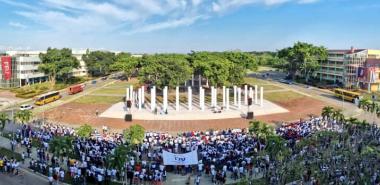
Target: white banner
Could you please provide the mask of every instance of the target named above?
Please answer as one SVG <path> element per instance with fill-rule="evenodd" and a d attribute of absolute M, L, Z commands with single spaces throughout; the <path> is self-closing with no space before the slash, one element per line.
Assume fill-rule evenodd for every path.
<path fill-rule="evenodd" d="M 165 151 L 163 151 L 163 157 L 164 165 L 191 165 L 198 164 L 198 157 L 197 152 L 196 150 L 191 152 L 182 154 L 176 154 Z"/>

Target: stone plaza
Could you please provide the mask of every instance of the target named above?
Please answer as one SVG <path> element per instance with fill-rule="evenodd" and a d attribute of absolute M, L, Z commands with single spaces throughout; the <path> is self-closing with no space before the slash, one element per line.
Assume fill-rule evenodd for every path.
<path fill-rule="evenodd" d="M 188 87 L 180 93 L 180 89 L 177 85 L 175 89 L 175 93 L 169 94 L 169 90 L 167 86 L 163 87 L 159 96 L 157 95 L 158 89 L 154 86 L 149 89 L 150 93 L 146 93 L 147 89 L 143 86 L 136 89 L 132 86 L 126 88 L 126 101 L 117 103 L 112 106 L 101 114 L 99 117 L 124 119 L 125 114 L 132 114 L 133 119 L 140 120 L 202 120 L 217 119 L 240 118 L 245 118 L 248 112 L 253 112 L 255 117 L 256 116 L 289 112 L 284 108 L 264 99 L 264 88 L 256 85 L 252 86 L 245 85 L 241 87 L 236 86 L 228 87 L 216 88 L 212 86 L 210 88 L 196 87 Z M 169 98 L 170 95 L 174 94 L 175 98 Z M 130 108 L 127 106 L 129 100 Z"/>

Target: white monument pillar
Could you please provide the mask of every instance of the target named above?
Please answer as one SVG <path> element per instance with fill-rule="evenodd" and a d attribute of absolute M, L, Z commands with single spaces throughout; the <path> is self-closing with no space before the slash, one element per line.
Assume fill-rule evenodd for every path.
<path fill-rule="evenodd" d="M 223 100 L 223 104 L 222 104 L 224 108 L 226 105 L 226 97 L 225 93 L 226 89 L 224 85 L 223 87 L 223 91 L 222 96 Z"/>
<path fill-rule="evenodd" d="M 202 88 L 202 106 L 204 111 L 205 109 L 205 95 L 206 97 L 205 93 L 205 89 Z"/>
<path fill-rule="evenodd" d="M 255 95 L 254 100 L 255 104 L 258 104 L 258 87 L 259 86 L 255 85 Z"/>
<path fill-rule="evenodd" d="M 253 90 L 251 86 L 249 89 L 249 97 L 252 98 L 253 98 Z"/>
<path fill-rule="evenodd" d="M 154 111 L 156 106 L 155 103 L 156 105 L 156 90 L 154 85 L 151 89 L 151 111 Z"/>
<path fill-rule="evenodd" d="M 199 105 L 201 110 L 204 111 L 204 90 L 201 86 L 200 88 L 199 99 Z"/>
<path fill-rule="evenodd" d="M 226 89 L 226 110 L 229 110 L 229 103 L 230 105 L 229 99 L 230 95 L 229 90 L 231 89 L 227 88 Z"/>
<path fill-rule="evenodd" d="M 214 107 L 214 88 L 215 87 L 211 86 L 211 107 Z"/>
<path fill-rule="evenodd" d="M 248 105 L 248 89 L 247 85 L 244 85 L 244 105 Z"/>
<path fill-rule="evenodd" d="M 264 88 L 262 87 L 260 87 L 260 105 L 262 108 L 263 104 L 263 98 Z"/>
<path fill-rule="evenodd" d="M 134 94 L 133 90 L 133 87 L 134 86 L 130 85 L 130 99 L 133 103 L 134 101 L 133 92 Z"/>
<path fill-rule="evenodd" d="M 138 90 L 138 110 L 141 110 L 142 106 L 142 90 L 140 87 Z"/>
<path fill-rule="evenodd" d="M 238 99 L 237 102 L 238 100 L 237 104 L 238 102 L 238 107 L 240 110 L 241 106 L 241 90 L 240 86 L 237 90 L 238 94 Z"/>
<path fill-rule="evenodd" d="M 237 103 L 237 96 L 236 98 L 237 92 L 237 87 L 235 86 L 233 86 L 234 96 L 234 104 L 236 107 Z"/>
<path fill-rule="evenodd" d="M 168 90 L 166 85 L 163 90 L 163 108 L 165 112 L 167 111 L 168 103 Z"/>
<path fill-rule="evenodd" d="M 142 98 L 141 96 L 142 102 L 143 106 L 145 103 L 145 89 L 144 91 L 145 87 L 143 85 L 141 88 L 141 92 Z"/>
<path fill-rule="evenodd" d="M 194 74 L 192 74 L 191 86 L 193 87 L 194 85 Z"/>
<path fill-rule="evenodd" d="M 218 106 L 217 99 L 217 88 L 218 87 L 214 88 L 214 106 L 217 107 Z"/>
<path fill-rule="evenodd" d="M 130 100 L 130 91 L 128 87 L 126 89 L 126 101 Z"/>
<path fill-rule="evenodd" d="M 198 81 L 199 84 L 199 87 L 203 86 L 202 85 L 202 78 L 200 74 L 198 78 L 200 79 L 198 79 L 199 83 Z"/>
<path fill-rule="evenodd" d="M 192 108 L 192 91 L 191 87 L 188 87 L 188 108 L 191 112 Z"/>
<path fill-rule="evenodd" d="M 176 111 L 179 111 L 179 88 L 177 85 L 176 90 Z"/>

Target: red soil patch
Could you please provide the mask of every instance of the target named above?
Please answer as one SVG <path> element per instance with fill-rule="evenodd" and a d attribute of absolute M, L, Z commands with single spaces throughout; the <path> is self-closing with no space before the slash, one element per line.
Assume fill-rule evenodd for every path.
<path fill-rule="evenodd" d="M 299 120 L 301 118 L 305 118 L 310 116 L 308 115 L 320 115 L 323 107 L 328 105 L 327 103 L 308 97 L 304 97 L 293 100 L 278 102 L 273 102 L 285 108 L 289 111 L 288 113 L 284 113 L 274 114 L 262 116 L 257 116 L 256 119 L 263 121 L 272 123 L 276 123 L 284 121 L 286 121 L 286 122 Z"/>
<path fill-rule="evenodd" d="M 46 112 L 45 113 L 45 117 L 50 120 L 63 124 L 74 126 L 78 126 L 87 123 L 95 127 L 99 128 L 105 125 L 114 130 L 119 131 L 128 127 L 133 124 L 140 124 L 147 130 L 151 131 L 172 132 L 176 132 L 194 130 L 204 130 L 213 129 L 215 130 L 233 128 L 247 128 L 249 120 L 238 118 L 233 119 L 211 120 L 197 120 L 193 121 L 185 120 L 168 121 L 158 120 L 135 120 L 132 122 L 126 122 L 122 119 L 106 118 L 100 118 L 96 116 L 96 109 L 101 113 L 107 109 L 112 105 L 99 104 L 95 104 L 68 103 Z M 285 102 L 274 102 L 289 110 L 291 112 L 256 117 L 256 119 L 270 123 L 274 123 L 284 121 L 292 121 L 307 117 L 311 114 L 320 115 L 322 108 L 327 104 L 312 98 L 305 97 Z"/>
<path fill-rule="evenodd" d="M 0 92 L 0 96 L 1 98 L 5 98 L 9 100 L 13 100 L 16 101 L 21 99 L 22 98 L 17 98 L 15 95 L 15 93 L 13 93 L 8 90 L 1 90 Z"/>

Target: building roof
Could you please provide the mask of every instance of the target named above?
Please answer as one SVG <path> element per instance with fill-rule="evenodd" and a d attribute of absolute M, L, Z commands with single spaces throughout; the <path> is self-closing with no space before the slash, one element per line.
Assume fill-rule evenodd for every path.
<path fill-rule="evenodd" d="M 366 65 L 364 66 L 369 67 L 380 67 L 380 59 L 367 59 L 366 61 Z"/>
<path fill-rule="evenodd" d="M 329 52 L 327 53 L 340 54 L 346 54 L 351 53 L 351 50 L 349 49 L 332 49 L 327 51 Z M 360 52 L 365 50 L 367 49 L 354 49 L 354 53 Z"/>

